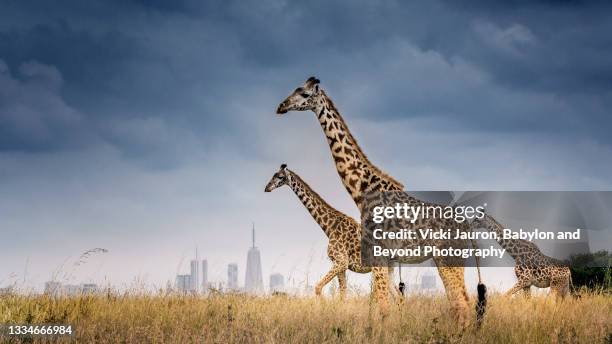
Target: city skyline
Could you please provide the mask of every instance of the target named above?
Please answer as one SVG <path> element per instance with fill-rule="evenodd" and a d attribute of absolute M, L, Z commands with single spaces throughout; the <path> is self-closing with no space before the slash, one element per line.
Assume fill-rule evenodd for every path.
<path fill-rule="evenodd" d="M 208 281 L 208 263 L 207 259 L 200 260 L 197 247 L 195 250 L 195 259 L 189 260 L 189 274 L 176 274 L 174 288 L 179 291 L 187 293 L 207 293 L 209 282 L 212 287 L 229 291 L 241 291 L 249 293 L 258 294 L 264 293 L 266 289 L 263 281 L 260 250 L 255 246 L 256 235 L 254 222 L 252 223 L 251 232 L 251 245 L 248 250 L 247 255 L 246 271 L 243 288 L 239 281 L 239 268 L 238 264 L 234 262 L 227 264 L 227 277 L 226 281 Z M 270 292 L 275 291 L 280 291 L 284 289 L 284 276 L 277 272 L 270 274 L 270 282 L 269 286 Z"/>
<path fill-rule="evenodd" d="M 268 284 L 263 283 L 263 273 L 258 278 L 257 273 L 262 271 L 261 254 L 255 243 L 255 226 L 252 222 L 251 233 L 251 244 L 248 249 L 245 267 L 244 284 L 239 277 L 240 265 L 233 262 L 226 264 L 225 274 L 214 279 L 208 279 L 208 258 L 200 259 L 198 248 L 194 250 L 194 259 L 189 259 L 176 271 L 187 271 L 188 273 L 177 273 L 172 284 L 169 279 L 167 285 L 179 291 L 193 293 L 205 293 L 208 288 L 204 288 L 205 284 L 221 291 L 235 291 L 252 293 L 256 294 L 271 293 L 275 291 L 282 291 L 276 287 L 281 284 L 282 290 L 300 294 L 312 292 L 312 278 L 309 283 L 308 276 L 296 281 L 292 273 L 286 275 L 276 272 L 272 269 L 269 275 Z M 411 292 L 416 291 L 440 291 L 438 287 L 441 283 L 438 276 L 430 271 L 431 262 L 427 261 L 419 266 L 404 265 L 404 277 L 409 270 L 417 271 L 412 282 L 407 284 L 407 290 Z M 71 283 L 51 281 L 46 281 L 44 291 L 48 290 L 47 283 L 59 283 L 70 294 L 75 294 L 86 285 L 97 286 L 90 278 L 90 282 Z M 350 278 L 348 283 L 365 291 L 369 289 L 369 274 L 357 274 L 349 272 Z M 255 273 L 253 281 L 255 286 L 247 287 L 249 261 Z M 108 283 L 101 286 L 105 289 L 109 288 L 114 290 L 116 286 Z M 151 290 L 159 290 L 159 286 L 155 286 Z M 466 278 L 469 286 L 469 272 Z M 500 271 L 505 268 L 495 268 Z M 286 282 L 290 284 L 285 284 L 285 276 L 287 276 Z M 230 284 L 230 275 L 233 279 Z M 219 265 L 213 267 L 220 269 Z M 315 281 L 319 277 L 315 276 Z"/>

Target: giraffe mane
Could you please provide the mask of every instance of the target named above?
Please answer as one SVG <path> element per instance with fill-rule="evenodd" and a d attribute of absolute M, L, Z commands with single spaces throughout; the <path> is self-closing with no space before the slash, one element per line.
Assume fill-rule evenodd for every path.
<path fill-rule="evenodd" d="M 309 192 L 313 194 L 316 197 L 325 205 L 332 209 L 336 212 L 340 214 L 344 214 L 331 205 L 313 189 L 311 188 L 309 184 L 304 181 L 298 174 L 293 171 L 289 169 L 287 169 L 291 174 L 293 178 L 294 178 L 306 188 L 307 188 Z"/>
<path fill-rule="evenodd" d="M 348 138 L 352 141 L 356 149 L 356 150 L 371 167 L 384 178 L 389 180 L 398 186 L 402 189 L 404 189 L 404 185 L 372 163 L 367 156 L 363 151 L 357 141 L 352 134 L 352 133 L 348 128 L 344 119 L 340 114 L 335 105 L 331 99 L 324 90 L 321 89 L 322 94 L 325 96 L 331 109 L 329 109 L 337 113 L 344 124 Z"/>

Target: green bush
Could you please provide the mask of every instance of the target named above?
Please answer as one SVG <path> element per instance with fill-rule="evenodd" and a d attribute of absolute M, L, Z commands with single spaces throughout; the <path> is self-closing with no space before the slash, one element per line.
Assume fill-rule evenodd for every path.
<path fill-rule="evenodd" d="M 612 290 L 612 269 L 611 265 L 612 259 L 612 254 L 607 251 L 603 250 L 593 253 L 572 255 L 569 260 L 572 278 L 572 283 L 575 289 L 581 289 L 585 288 L 592 291 L 597 290 L 609 291 Z"/>

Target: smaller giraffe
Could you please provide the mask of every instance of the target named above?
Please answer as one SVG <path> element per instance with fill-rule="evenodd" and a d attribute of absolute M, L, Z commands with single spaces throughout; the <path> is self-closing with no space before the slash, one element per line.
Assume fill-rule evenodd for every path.
<path fill-rule="evenodd" d="M 382 289 L 388 290 L 389 281 L 392 281 L 393 268 L 373 268 L 361 265 L 361 225 L 352 218 L 331 206 L 294 172 L 288 169 L 285 163 L 273 176 L 265 188 L 265 193 L 287 184 L 302 202 L 311 215 L 321 228 L 329 239 L 327 253 L 333 265 L 329 272 L 317 283 L 315 290 L 316 295 L 320 295 L 322 290 L 334 277 L 338 278 L 340 293 L 343 298 L 346 293 L 346 270 L 361 273 L 374 272 L 373 278 L 379 283 L 383 283 L 387 286 Z M 385 270 L 389 273 L 384 274 Z"/>
<path fill-rule="evenodd" d="M 472 229 L 485 228 L 497 235 L 497 241 L 515 261 L 515 273 L 518 280 L 516 284 L 507 292 L 507 295 L 512 295 L 521 290 L 526 296 L 530 296 L 530 288 L 532 285 L 539 288 L 545 288 L 550 287 L 552 292 L 563 297 L 570 293 L 571 275 L 569 267 L 561 261 L 548 256 L 544 255 L 535 244 L 529 241 L 520 239 L 505 239 L 503 235 L 503 226 L 490 216 L 486 215 L 483 219 L 475 219 L 472 223 Z"/>

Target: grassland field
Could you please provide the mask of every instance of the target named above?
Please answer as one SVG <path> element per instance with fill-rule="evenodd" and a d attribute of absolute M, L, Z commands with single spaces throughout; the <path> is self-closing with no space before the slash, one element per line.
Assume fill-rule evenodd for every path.
<path fill-rule="evenodd" d="M 188 296 L 172 294 L 146 295 L 88 295 L 72 297 L 52 297 L 41 295 L 7 295 L 0 297 L 0 324 L 71 324 L 75 332 L 70 337 L 53 337 L 35 336 L 28 338 L 0 337 L 2 343 L 73 343 L 402 343 L 612 343 L 612 297 L 601 292 L 558 300 L 552 297 L 535 296 L 528 299 L 521 296 L 512 298 L 494 294 L 490 295 L 486 317 L 481 329 L 469 328 L 463 331 L 457 329 L 449 312 L 449 304 L 443 295 L 410 295 L 400 304 L 394 304 L 388 316 L 382 317 L 369 296 L 354 296 L 347 299 L 280 296 L 253 297 L 239 294 L 223 294 L 204 296 Z"/>

